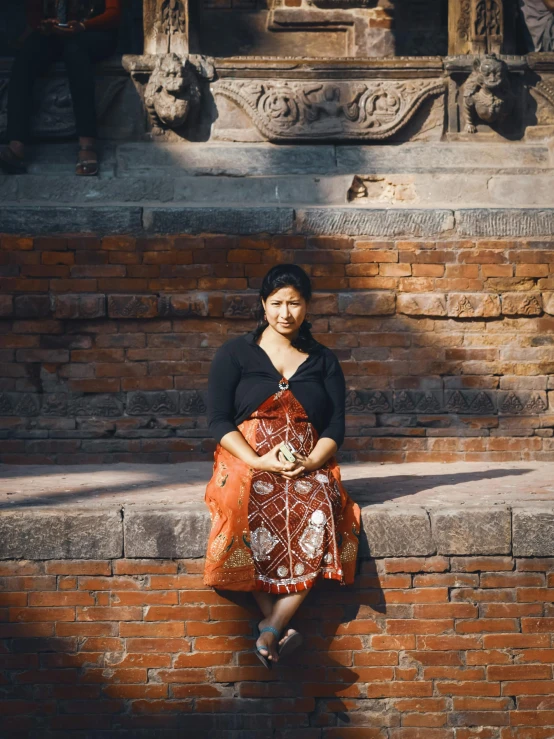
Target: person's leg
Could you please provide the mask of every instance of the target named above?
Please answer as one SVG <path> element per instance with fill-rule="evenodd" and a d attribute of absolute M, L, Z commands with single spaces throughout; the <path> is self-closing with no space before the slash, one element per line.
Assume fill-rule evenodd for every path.
<path fill-rule="evenodd" d="M 261 629 L 270 626 L 280 632 L 285 628 L 300 606 L 310 591 L 305 589 L 304 591 L 276 596 L 271 612 L 268 615 L 262 607 L 262 601 L 265 607 L 267 607 L 267 603 L 266 599 L 258 600 L 259 593 L 255 593 L 256 600 L 262 611 L 264 618 L 259 625 Z M 276 662 L 278 661 L 277 642 L 275 635 L 270 632 L 264 632 L 257 640 L 256 645 L 264 649 L 269 660 Z"/>
<path fill-rule="evenodd" d="M 277 596 L 263 591 L 253 591 L 253 596 L 265 619 L 269 619 L 271 617 Z M 295 629 L 289 628 L 284 631 L 279 642 L 280 647 L 290 635 L 297 633 Z"/>
<path fill-rule="evenodd" d="M 15 58 L 12 66 L 8 90 L 7 129 L 7 136 L 9 143 L 8 151 L 4 153 L 9 156 L 10 151 L 22 161 L 24 157 L 25 148 L 30 136 L 30 121 L 32 109 L 32 93 L 35 80 L 43 69 L 51 64 L 56 59 L 59 49 L 54 38 L 40 33 L 36 31 L 29 36 Z"/>
<path fill-rule="evenodd" d="M 90 31 L 87 31 L 64 40 L 63 56 L 66 67 L 76 122 L 76 128 L 81 148 L 79 158 L 81 162 L 96 162 L 96 153 L 94 149 L 97 133 L 97 121 L 96 117 L 94 64 L 102 59 L 106 58 L 113 53 L 115 46 L 115 39 L 113 34 L 109 33 Z M 86 174 L 92 172 L 82 171 Z"/>

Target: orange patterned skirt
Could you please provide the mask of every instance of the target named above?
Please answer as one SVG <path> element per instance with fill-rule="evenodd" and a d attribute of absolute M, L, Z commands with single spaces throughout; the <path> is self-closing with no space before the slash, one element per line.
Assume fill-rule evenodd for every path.
<path fill-rule="evenodd" d="M 322 467 L 293 481 L 274 473 L 254 470 L 218 445 L 214 455 L 214 471 L 206 490 L 205 499 L 211 515 L 212 525 L 207 548 L 204 584 L 223 589 L 247 591 L 258 590 L 274 593 L 288 593 L 309 589 L 319 576 L 349 585 L 354 579 L 360 529 L 360 509 L 349 497 L 341 483 L 339 467 L 333 458 Z M 247 419 L 237 427 L 260 456 L 285 440 L 302 454 L 308 455 L 317 442 L 317 435 L 304 410 L 290 390 L 286 389 L 271 396 Z"/>

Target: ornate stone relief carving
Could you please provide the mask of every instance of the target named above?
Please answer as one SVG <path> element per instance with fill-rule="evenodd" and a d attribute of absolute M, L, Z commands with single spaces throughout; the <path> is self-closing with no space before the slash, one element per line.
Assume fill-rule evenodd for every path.
<path fill-rule="evenodd" d="M 246 112 L 260 132 L 270 141 L 341 138 L 346 139 L 380 140 L 389 138 L 406 125 L 426 98 L 444 93 L 444 82 L 440 80 L 407 81 L 389 80 L 336 82 L 259 80 L 235 80 L 223 79 L 213 86 L 214 94 L 231 100 Z"/>
<path fill-rule="evenodd" d="M 163 0 L 161 7 L 160 28 L 165 35 L 180 34 L 186 32 L 186 13 L 185 8 L 181 0 Z"/>
<path fill-rule="evenodd" d="M 472 72 L 464 85 L 463 99 L 467 133 L 476 133 L 476 123 L 480 120 L 490 124 L 495 124 L 505 119 L 513 110 L 515 102 L 515 97 L 512 91 L 508 74 L 507 64 L 492 54 L 475 58 Z"/>

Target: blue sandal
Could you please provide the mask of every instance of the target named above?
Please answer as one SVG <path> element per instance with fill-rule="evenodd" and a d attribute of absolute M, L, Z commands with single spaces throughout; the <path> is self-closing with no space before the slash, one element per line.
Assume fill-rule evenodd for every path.
<path fill-rule="evenodd" d="M 261 653 L 260 650 L 263 650 L 269 652 L 269 648 L 265 646 L 255 646 L 254 652 L 267 669 L 272 669 L 272 660 L 269 660 L 267 656 Z M 269 632 L 273 633 L 278 642 L 280 634 L 276 628 L 268 626 L 258 630 L 258 638 L 264 633 Z"/>

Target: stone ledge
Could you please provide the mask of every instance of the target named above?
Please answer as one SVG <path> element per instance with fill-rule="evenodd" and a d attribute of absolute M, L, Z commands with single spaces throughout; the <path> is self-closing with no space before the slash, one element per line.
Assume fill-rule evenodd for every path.
<path fill-rule="evenodd" d="M 155 206 L 143 207 L 124 204 L 109 206 L 57 206 L 13 204 L 0 206 L 1 233 L 18 235 L 115 234 L 152 235 L 161 234 L 217 234 L 250 235 L 254 234 L 388 237 L 439 238 L 454 237 L 489 237 L 493 238 L 550 236 L 554 229 L 554 208 L 472 208 L 456 210 L 441 208 L 368 208 L 335 206 L 294 208 L 288 207 L 200 206 Z"/>
<path fill-rule="evenodd" d="M 201 499 L 211 471 L 211 463 L 186 463 L 166 469 L 152 465 L 114 465 L 110 467 L 0 467 L 0 559 L 11 559 L 164 558 L 202 558 L 210 526 L 209 515 Z M 554 462 L 504 464 L 433 464 L 383 465 L 357 464 L 341 466 L 346 487 L 362 508 L 363 528 L 360 553 L 364 557 L 507 555 L 526 557 L 554 557 L 554 496 L 551 486 Z"/>

